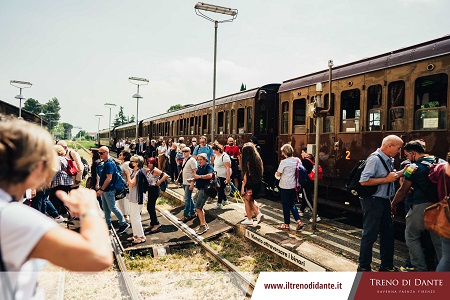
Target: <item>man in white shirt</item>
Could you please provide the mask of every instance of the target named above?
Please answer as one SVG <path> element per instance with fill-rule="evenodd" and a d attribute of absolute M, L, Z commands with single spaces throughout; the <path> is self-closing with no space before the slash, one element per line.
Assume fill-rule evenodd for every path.
<path fill-rule="evenodd" d="M 192 196 L 192 192 L 194 188 L 194 181 L 192 180 L 197 169 L 197 161 L 191 155 L 191 150 L 189 147 L 185 147 L 181 150 L 183 154 L 184 159 L 181 172 L 183 184 L 184 194 L 184 199 L 185 205 L 183 217 L 179 220 L 185 222 L 195 218 L 195 207 L 194 202 Z"/>

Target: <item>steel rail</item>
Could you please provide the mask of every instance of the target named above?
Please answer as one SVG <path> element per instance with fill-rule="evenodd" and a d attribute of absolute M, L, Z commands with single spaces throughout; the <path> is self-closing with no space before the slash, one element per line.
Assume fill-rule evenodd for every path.
<path fill-rule="evenodd" d="M 160 213 L 175 226 L 178 228 L 197 244 L 205 250 L 213 259 L 217 261 L 229 271 L 233 277 L 237 282 L 237 286 L 246 293 L 246 296 L 251 297 L 255 286 L 255 282 L 246 276 L 234 265 L 226 259 L 219 254 L 206 243 L 205 244 L 204 239 L 201 235 L 197 235 L 194 230 L 182 222 L 178 220 L 175 216 L 166 210 L 162 210 L 156 207 L 157 211 Z M 244 286 L 248 287 L 248 289 L 242 289 L 241 283 Z"/>

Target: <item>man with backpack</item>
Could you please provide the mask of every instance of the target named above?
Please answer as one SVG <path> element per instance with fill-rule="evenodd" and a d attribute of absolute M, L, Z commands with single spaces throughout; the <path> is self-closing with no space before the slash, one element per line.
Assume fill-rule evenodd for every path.
<path fill-rule="evenodd" d="M 214 163 L 214 154 L 211 146 L 207 144 L 207 140 L 206 136 L 201 136 L 200 139 L 200 144 L 197 146 L 195 148 L 192 155 L 193 155 L 194 158 L 197 159 L 197 156 L 202 153 L 205 153 L 207 157 L 207 162 L 211 164 L 212 166 Z"/>
<path fill-rule="evenodd" d="M 126 221 L 123 215 L 116 205 L 114 180 L 114 176 L 119 176 L 116 174 L 117 170 L 116 164 L 109 155 L 109 150 L 106 146 L 102 146 L 99 150 L 98 153 L 100 157 L 104 162 L 103 167 L 99 175 L 99 189 L 97 192 L 97 197 L 101 197 L 102 201 L 102 207 L 104 211 L 105 215 L 106 222 L 110 230 L 112 228 L 111 221 L 111 211 L 115 214 L 119 222 L 120 227 L 116 233 L 120 234 L 124 232 L 128 229 L 130 225 L 126 223 Z"/>
<path fill-rule="evenodd" d="M 411 190 L 411 196 L 409 202 L 409 209 L 406 216 L 405 238 L 409 253 L 411 263 L 415 271 L 428 271 L 425 254 L 422 248 L 421 241 L 422 232 L 425 231 L 424 220 L 424 209 L 439 201 L 437 193 L 437 187 L 432 183 L 428 177 L 430 171 L 430 167 L 435 163 L 436 159 L 433 157 L 426 156 L 423 146 L 417 141 L 411 141 L 405 145 L 404 150 L 406 158 L 415 164 L 414 171 L 410 165 L 411 172 L 407 168 L 404 174 L 405 177 L 391 204 L 392 214 L 396 214 L 396 205 L 407 197 L 407 192 Z M 440 238 L 432 233 L 431 238 L 439 261 L 442 255 Z"/>
<path fill-rule="evenodd" d="M 401 172 L 394 172 L 393 163 L 393 158 L 400 152 L 403 145 L 402 139 L 394 135 L 389 135 L 383 139 L 381 147 L 379 148 L 367 158 L 366 163 L 359 180 L 361 186 L 377 186 L 376 192 L 371 195 L 359 197 L 363 213 L 363 229 L 360 247 L 359 262 L 357 271 L 371 271 L 373 245 L 380 234 L 380 251 L 381 265 L 378 271 L 394 271 L 393 259 L 394 253 L 394 237 L 393 222 L 391 214 L 391 200 L 395 193 L 394 182 L 402 175 Z"/>

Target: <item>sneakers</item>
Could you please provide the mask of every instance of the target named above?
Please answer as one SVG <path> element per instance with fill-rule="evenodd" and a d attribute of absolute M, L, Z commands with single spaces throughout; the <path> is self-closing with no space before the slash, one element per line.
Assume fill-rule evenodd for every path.
<path fill-rule="evenodd" d="M 53 219 L 58 223 L 63 223 L 65 221 L 64 217 L 63 217 L 60 215 L 57 217 Z"/>
<path fill-rule="evenodd" d="M 207 224 L 199 226 L 196 230 L 195 230 L 198 235 L 200 235 L 206 232 L 209 228 Z"/>
<path fill-rule="evenodd" d="M 117 234 L 121 234 L 125 232 L 130 226 L 128 223 L 124 223 L 126 224 L 121 225 L 117 231 Z"/>
<path fill-rule="evenodd" d="M 415 272 L 415 268 L 414 267 L 402 266 L 399 269 L 399 271 L 404 272 Z"/>
<path fill-rule="evenodd" d="M 397 272 L 400 270 L 396 267 L 383 267 L 381 265 L 378 271 L 381 272 Z"/>
<path fill-rule="evenodd" d="M 228 205 L 230 204 L 228 200 L 224 200 L 222 203 L 223 206 Z"/>
<path fill-rule="evenodd" d="M 183 216 L 183 217 L 178 219 L 178 221 L 185 222 L 189 221 L 190 220 L 192 219 L 188 216 L 189 217 Z"/>
<path fill-rule="evenodd" d="M 222 204 L 220 203 L 219 203 L 213 208 L 216 209 L 221 209 L 222 208 Z"/>
<path fill-rule="evenodd" d="M 360 267 L 358 265 L 357 272 L 372 272 L 371 268 L 369 266 L 368 268 Z"/>
<path fill-rule="evenodd" d="M 256 217 L 257 220 L 257 224 L 261 223 L 264 219 L 264 215 L 260 212 L 259 213 Z"/>
<path fill-rule="evenodd" d="M 254 223 L 253 220 L 249 220 L 247 217 L 245 220 L 240 223 L 243 225 L 252 225 L 253 227 Z"/>
<path fill-rule="evenodd" d="M 320 222 L 321 220 L 321 219 L 318 215 L 316 218 L 316 222 Z M 311 219 L 308 221 L 313 222 L 313 218 L 309 218 Z"/>

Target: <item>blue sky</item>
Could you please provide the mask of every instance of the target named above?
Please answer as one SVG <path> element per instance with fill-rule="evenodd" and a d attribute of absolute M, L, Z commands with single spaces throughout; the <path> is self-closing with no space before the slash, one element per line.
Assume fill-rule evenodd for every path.
<path fill-rule="evenodd" d="M 196 15 L 194 9 L 196 1 L 184 0 L 161 1 L 141 0 L 118 1 L 80 0 L 39 1 L 23 0 L 12 1 L 0 0 L 0 100 L 19 105 L 14 97 L 19 91 L 9 84 L 10 80 L 30 81 L 34 86 L 23 91 L 24 96 L 45 102 L 53 97 L 60 99 L 62 120 L 89 131 L 97 131 L 97 114 L 104 114 L 99 127 L 108 127 L 109 109 L 103 106 L 107 102 L 123 106 L 126 115 L 136 114 L 136 101 L 130 97 L 136 92 L 136 87 L 127 81 L 130 76 L 143 77 L 150 80 L 149 86 L 142 86 L 140 93 L 144 98 L 140 101 L 139 119 L 161 113 L 174 104 L 198 103 L 212 98 L 213 53 L 214 28 L 212 23 Z M 235 22 L 218 24 L 217 97 L 238 92 L 242 82 L 250 89 L 269 83 L 279 82 L 327 68 L 327 61 L 332 58 L 336 66 L 443 36 L 450 33 L 450 0 L 380 0 L 376 1 L 352 0 L 330 1 L 280 0 L 276 1 L 256 0 L 210 0 L 208 3 L 239 9 L 239 14 Z M 223 16 L 210 14 L 218 19 Z M 119 111 L 113 109 L 113 116 Z"/>

